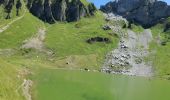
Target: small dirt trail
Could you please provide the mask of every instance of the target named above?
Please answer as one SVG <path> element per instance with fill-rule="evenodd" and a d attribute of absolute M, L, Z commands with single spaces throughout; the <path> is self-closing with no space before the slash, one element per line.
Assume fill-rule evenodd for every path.
<path fill-rule="evenodd" d="M 149 77 L 153 75 L 152 71 L 152 67 L 150 63 L 148 62 L 146 63 L 143 59 L 149 55 L 148 47 L 149 49 L 149 44 L 152 40 L 152 34 L 150 30 L 148 29 L 147 29 L 140 33 L 136 33 L 131 30 L 127 30 L 127 32 L 126 33 L 118 32 L 120 38 L 120 42 L 118 43 L 118 47 L 109 53 L 107 54 L 105 62 L 102 68 L 102 71 L 105 72 L 112 73 L 129 75 L 140 76 L 144 76 Z M 121 19 L 119 18 L 112 18 L 115 17 L 120 17 L 118 16 L 111 16 L 112 20 Z M 122 30 L 124 29 L 120 29 L 118 30 Z M 112 30 L 115 31 L 115 29 Z M 108 15 L 107 17 L 109 17 Z"/>
<path fill-rule="evenodd" d="M 22 92 L 22 93 L 26 100 L 32 100 L 31 91 L 31 89 L 33 85 L 33 81 L 32 81 L 28 79 L 24 79 L 22 84 L 16 89 L 16 92 L 18 92 L 21 88 Z"/>
<path fill-rule="evenodd" d="M 43 50 L 44 46 L 43 42 L 45 38 L 46 30 L 45 28 L 40 28 L 37 33 L 36 36 L 33 37 L 28 40 L 25 40 L 24 43 L 21 48 L 23 48 L 27 49 L 31 48 L 41 51 Z"/>
<path fill-rule="evenodd" d="M 24 81 L 22 85 L 22 88 L 23 94 L 26 99 L 27 100 L 32 100 L 32 97 L 30 92 L 31 90 L 31 86 L 32 88 L 33 82 L 30 80 L 28 80 L 24 79 Z"/>
<path fill-rule="evenodd" d="M 50 56 L 54 55 L 53 54 L 53 51 L 47 48 L 46 47 L 44 43 L 46 35 L 46 28 L 45 27 L 43 28 L 39 28 L 37 33 L 36 34 L 36 35 L 31 38 L 28 39 L 24 41 L 22 46 L 20 47 L 23 49 L 34 49 L 40 52 L 43 52 Z"/>
<path fill-rule="evenodd" d="M 11 21 L 12 22 L 7 23 L 7 25 L 0 27 L 0 33 L 1 33 L 8 29 L 12 24 L 21 19 L 24 17 L 27 11 L 26 6 L 25 8 L 25 3 L 23 2 L 24 7 L 22 8 L 24 8 L 24 12 L 22 16 L 18 17 Z"/>

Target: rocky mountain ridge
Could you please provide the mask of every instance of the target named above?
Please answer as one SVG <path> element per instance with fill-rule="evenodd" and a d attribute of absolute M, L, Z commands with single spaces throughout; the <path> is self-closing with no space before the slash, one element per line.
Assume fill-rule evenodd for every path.
<path fill-rule="evenodd" d="M 96 8 L 93 3 L 89 3 L 86 5 L 79 0 L 27 0 L 26 5 L 29 10 L 32 14 L 45 22 L 51 23 L 55 23 L 57 21 L 65 21 L 70 22 L 79 20 L 81 17 L 85 17 L 89 16 L 94 15 L 95 10 L 96 12 Z M 0 6 L 3 6 L 4 8 L 4 12 L 8 13 L 7 14 L 6 19 L 10 19 L 11 18 L 10 13 L 11 15 L 12 10 L 14 7 L 14 5 L 17 11 L 16 13 L 17 17 L 19 15 L 19 11 L 22 7 L 23 5 L 21 1 L 22 0 L 1 0 L 0 2 Z"/>
<path fill-rule="evenodd" d="M 112 12 L 116 14 L 120 15 L 127 19 L 129 22 L 133 22 L 141 25 L 145 28 L 148 28 L 154 25 L 170 16 L 170 7 L 166 2 L 154 0 L 115 0 L 117 1 L 112 1 L 108 3 L 100 8 L 103 12 L 107 13 L 111 13 Z"/>
<path fill-rule="evenodd" d="M 39 0 L 28 0 L 28 2 L 27 6 L 30 11 L 32 14 L 46 22 L 53 23 L 55 21 L 66 21 L 70 22 L 79 20 L 82 17 L 91 16 L 89 15 L 94 15 L 94 12 L 96 9 L 94 5 L 94 4 L 89 3 L 87 6 L 83 4 L 80 0 L 53 0 L 55 1 L 47 0 L 43 0 L 45 1 Z"/>

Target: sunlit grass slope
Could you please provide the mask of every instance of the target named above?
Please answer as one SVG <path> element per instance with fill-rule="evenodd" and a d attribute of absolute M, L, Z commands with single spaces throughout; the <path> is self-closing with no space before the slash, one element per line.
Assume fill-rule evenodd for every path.
<path fill-rule="evenodd" d="M 99 61 L 104 58 L 107 52 L 110 51 L 117 45 L 117 38 L 108 34 L 110 32 L 108 31 L 104 31 L 102 28 L 103 24 L 104 26 L 106 22 L 104 20 L 103 15 L 99 12 L 97 12 L 95 16 L 87 18 L 84 18 L 77 22 L 67 23 L 59 23 L 49 26 L 47 33 L 47 36 L 45 42 L 46 46 L 54 51 L 58 57 L 64 57 L 74 55 L 88 55 L 93 54 L 97 56 Z M 96 43 L 90 44 L 85 41 L 93 37 L 105 37 L 111 39 L 111 43 Z"/>
<path fill-rule="evenodd" d="M 37 95 L 36 100 L 169 100 L 170 98 L 169 94 L 170 90 L 170 85 L 169 81 L 146 79 L 148 78 L 134 77 L 125 76 L 113 75 L 105 74 L 101 73 L 87 72 L 73 71 L 65 70 L 43 69 L 38 69 L 38 73 L 31 78 L 36 81 L 36 88 L 35 88 Z"/>
<path fill-rule="evenodd" d="M 31 38 L 35 33 L 36 35 L 36 33 L 38 29 L 39 28 L 43 27 L 43 23 L 39 20 L 29 13 L 27 12 L 25 16 L 21 19 L 12 24 L 7 30 L 2 33 L 0 33 L 0 47 L 1 49 L 8 48 L 14 48 L 20 46 L 22 45 L 20 44 L 22 44 L 24 40 Z"/>
<path fill-rule="evenodd" d="M 22 6 L 20 10 L 19 11 L 19 16 L 16 16 L 16 7 L 17 6 L 13 5 L 10 15 L 11 18 L 10 19 L 6 19 L 7 13 L 6 13 L 4 8 L 6 7 L 2 4 L 1 6 L 0 4 L 0 28 L 8 23 L 18 17 L 23 15 L 25 11 L 25 8 L 23 0 L 21 0 L 22 4 Z M 16 1 L 18 0 L 14 0 L 14 1 L 16 5 Z"/>
<path fill-rule="evenodd" d="M 19 78 L 20 77 L 16 77 L 18 76 L 18 72 L 19 68 L 16 66 L 12 64 L 11 64 L 4 60 L 0 58 L 0 100 L 24 100 L 24 97 L 22 95 L 20 86 L 22 83 Z"/>
<path fill-rule="evenodd" d="M 153 52 L 153 56 L 151 57 L 152 59 L 150 60 L 153 60 L 153 64 L 155 72 L 155 75 L 159 77 L 163 77 L 167 79 L 170 79 L 170 51 L 169 53 L 170 49 L 170 42 L 167 42 L 166 45 L 161 45 L 160 42 L 167 41 L 167 38 L 166 38 L 169 33 L 167 33 L 163 32 L 164 28 L 164 25 L 160 24 L 157 24 L 157 25 L 151 28 L 153 35 L 153 39 L 154 37 L 153 43 L 152 41 L 150 48 L 151 46 L 151 52 Z"/>

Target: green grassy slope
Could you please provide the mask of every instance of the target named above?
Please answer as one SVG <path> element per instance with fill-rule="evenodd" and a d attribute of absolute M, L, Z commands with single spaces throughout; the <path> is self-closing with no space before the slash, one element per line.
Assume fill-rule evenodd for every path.
<path fill-rule="evenodd" d="M 115 36 L 107 34 L 111 31 L 105 31 L 101 28 L 106 23 L 103 17 L 101 12 L 96 12 L 95 16 L 84 18 L 77 22 L 68 23 L 64 23 L 59 22 L 55 24 L 45 24 L 41 21 L 32 15 L 28 12 L 26 12 L 25 16 L 21 19 L 12 24 L 8 29 L 0 34 L 0 96 L 0 100 L 25 100 L 20 89 L 16 92 L 16 91 L 23 81 L 23 78 L 18 78 L 19 70 L 26 68 L 31 70 L 35 76 L 31 77 L 34 81 L 35 90 L 39 94 L 32 95 L 39 100 L 52 100 L 56 99 L 63 100 L 105 100 L 127 100 L 126 97 L 130 100 L 143 100 L 155 100 L 162 96 L 166 97 L 169 99 L 166 93 L 161 95 L 161 92 L 165 92 L 161 89 L 167 89 L 166 92 L 170 90 L 167 87 L 167 83 L 160 83 L 161 87 L 158 86 L 159 82 L 156 82 L 152 89 L 148 90 L 151 95 L 148 99 L 146 92 L 143 88 L 147 88 L 153 84 L 146 80 L 135 80 L 130 82 L 135 83 L 136 88 L 130 88 L 125 91 L 124 90 L 129 87 L 133 87 L 132 85 L 128 86 L 129 78 L 124 78 L 112 80 L 113 77 L 105 74 L 97 73 L 85 73 L 81 74 L 81 72 L 59 71 L 53 69 L 61 68 L 70 69 L 68 68 L 79 69 L 87 68 L 92 69 L 99 69 L 102 65 L 106 54 L 117 46 L 118 38 Z M 169 53 L 170 49 L 170 42 L 165 46 L 157 45 L 155 41 L 151 45 L 151 50 L 156 50 L 155 54 L 151 57 L 153 61 L 155 70 L 157 76 L 162 77 L 169 79 L 170 75 L 170 57 Z M 22 46 L 24 40 L 29 39 L 34 36 L 37 32 L 39 28 L 43 28 L 46 27 L 46 37 L 44 42 L 46 49 L 52 51 L 53 55 L 49 55 L 44 52 L 33 50 L 24 51 L 20 50 L 21 44 Z M 99 37 L 105 37 L 110 39 L 112 43 L 98 43 L 88 44 L 86 40 L 93 37 Z M 0 7 L 0 28 L 16 18 L 14 15 L 16 14 L 15 8 L 12 13 L 12 19 L 8 20 L 3 19 L 4 15 L 2 13 L 2 7 Z M 156 39 L 159 33 L 161 33 L 161 39 L 164 40 L 164 33 L 162 33 L 163 25 L 158 25 L 154 27 L 153 26 L 152 31 L 154 35 L 154 39 Z M 138 98 L 137 90 L 136 89 L 140 87 L 139 83 L 145 81 L 143 85 L 140 89 L 142 95 L 144 92 L 143 98 Z M 139 32 L 144 31 L 142 27 L 133 25 L 132 28 L 135 32 Z M 160 92 L 151 93 L 153 89 L 160 89 Z M 117 91 L 126 94 L 123 98 L 120 93 L 116 95 Z M 135 92 L 137 96 L 133 98 L 128 97 L 134 95 Z M 88 4 L 85 0 L 81 0 L 84 4 Z M 145 83 L 150 85 L 148 87 L 144 87 Z M 118 91 L 120 87 L 123 87 L 121 91 Z M 12 56 L 8 56 L 8 53 L 13 54 Z M 69 99 L 65 96 L 65 95 L 69 95 Z M 51 94 L 47 95 L 49 92 L 53 92 Z M 123 84 L 119 87 L 119 83 Z M 22 10 L 20 17 L 23 13 Z M 62 87 L 63 84 L 66 87 Z M 46 69 L 41 69 L 45 67 Z"/>
<path fill-rule="evenodd" d="M 163 23 L 159 23 L 161 24 L 158 24 L 151 28 L 153 35 L 154 39 L 152 43 L 151 44 L 151 51 L 152 49 L 154 53 L 152 57 L 151 56 L 151 60 L 153 60 L 153 64 L 155 68 L 155 70 L 156 76 L 161 77 L 166 79 L 170 79 L 170 51 L 169 53 L 170 47 L 170 43 L 168 42 L 166 42 L 166 45 L 162 45 L 161 46 L 162 42 L 168 41 L 170 40 L 166 37 L 170 36 L 170 34 L 167 30 L 167 32 L 164 32 L 165 24 Z M 169 17 L 166 21 L 166 23 L 170 22 L 170 18 Z"/>
<path fill-rule="evenodd" d="M 8 29 L 2 33 L 0 33 L 0 47 L 1 49 L 8 48 L 13 48 L 21 46 L 21 44 L 22 44 L 24 40 L 28 39 L 34 35 L 35 35 L 38 29 L 39 28 L 43 27 L 43 23 L 39 20 L 33 16 L 29 13 L 26 13 L 25 17 L 24 17 L 20 20 L 11 25 L 9 29 Z"/>
<path fill-rule="evenodd" d="M 88 0 L 80 0 L 84 5 L 88 5 L 90 3 L 86 1 Z"/>
<path fill-rule="evenodd" d="M 47 46 L 47 47 L 51 48 L 58 54 L 56 55 L 62 56 L 76 54 L 89 54 L 93 53 L 99 49 L 105 48 L 109 48 L 112 45 L 114 46 L 116 43 L 114 39 L 115 39 L 114 37 L 108 34 L 107 35 L 108 31 L 104 31 L 102 28 L 105 22 L 104 23 L 104 19 L 101 14 L 102 13 L 97 13 L 97 15 L 93 17 L 88 18 L 84 18 L 77 22 L 69 23 L 60 23 L 49 26 L 47 33 L 47 37 L 45 42 Z M 85 41 L 92 37 L 97 37 L 95 36 L 107 37 L 113 39 L 112 44 L 98 43 L 90 44 L 89 44 Z"/>
<path fill-rule="evenodd" d="M 153 61 L 155 68 L 156 72 L 156 76 L 157 75 L 161 77 L 163 77 L 167 79 L 170 79 L 170 53 L 169 55 L 170 48 L 170 44 L 169 43 L 165 46 L 153 46 L 156 51 L 156 54 L 154 56 L 154 63 Z"/>
<path fill-rule="evenodd" d="M 9 20 L 5 19 L 7 15 L 7 12 L 6 14 L 4 7 L 6 6 L 2 5 L 0 7 L 0 28 L 8 23 L 13 20 L 17 18 L 18 17 L 22 16 L 22 15 L 24 12 L 25 8 L 23 0 L 21 0 L 22 4 L 22 6 L 20 10 L 19 11 L 19 16 L 16 16 L 16 9 L 15 5 L 13 6 L 10 14 L 11 18 L 12 19 L 7 19 Z M 15 2 L 16 5 L 16 0 L 14 0 Z"/>
<path fill-rule="evenodd" d="M 38 74 L 34 75 L 35 76 L 31 78 L 36 82 L 37 87 L 35 88 L 37 95 L 36 100 L 168 100 L 170 99 L 169 92 L 170 85 L 169 81 L 146 79 L 148 78 L 134 77 L 115 75 L 110 75 L 102 73 L 87 72 L 73 71 L 64 70 L 44 69 L 38 69 Z"/>
<path fill-rule="evenodd" d="M 105 56 L 107 52 L 113 49 L 117 44 L 117 38 L 108 34 L 109 31 L 104 31 L 102 28 L 102 27 L 105 23 L 104 19 L 100 12 L 97 12 L 95 16 L 88 18 L 84 18 L 77 22 L 69 23 L 60 23 L 53 25 L 49 26 L 47 33 L 47 36 L 45 42 L 46 46 L 54 51 L 56 56 L 64 58 L 68 56 L 81 55 L 93 55 L 97 57 L 97 61 L 95 63 L 98 65 L 96 66 L 100 66 L 98 62 L 101 62 Z M 97 37 L 97 36 L 110 38 L 112 42 L 113 43 L 99 43 L 89 44 L 85 41 L 93 37 Z"/>
<path fill-rule="evenodd" d="M 24 98 L 21 93 L 21 90 L 20 85 L 22 84 L 22 80 L 21 82 L 20 79 L 18 76 L 18 72 L 17 72 L 19 69 L 20 68 L 16 66 L 12 64 L 11 64 L 4 60 L 0 58 L 0 100 L 23 100 Z"/>
<path fill-rule="evenodd" d="M 11 24 L 9 28 L 0 34 L 0 60 L 0 65 L 5 68 L 0 73 L 1 76 L 0 81 L 0 91 L 2 91 L 2 94 L 0 94 L 0 99 L 5 100 L 13 100 L 14 97 L 17 100 L 23 100 L 22 92 L 19 88 L 19 92 L 14 92 L 20 86 L 24 79 L 16 79 L 19 74 L 19 69 L 25 69 L 23 68 L 33 69 L 39 67 L 55 68 L 60 67 L 67 67 L 65 68 L 74 67 L 77 69 L 83 68 L 87 68 L 98 69 L 102 65 L 104 58 L 108 51 L 112 50 L 116 46 L 118 39 L 117 37 L 114 37 L 108 34 L 109 31 L 102 31 L 102 27 L 105 23 L 102 16 L 100 12 L 96 12 L 96 16 L 87 18 L 83 18 L 83 19 L 77 22 L 67 23 L 58 23 L 51 25 L 46 24 L 46 34 L 45 45 L 48 50 L 52 50 L 56 54 L 51 57 L 43 52 L 35 51 L 37 50 L 32 50 L 26 54 L 23 55 L 23 51 L 20 48 L 24 40 L 29 39 L 34 36 L 37 32 L 39 28 L 45 27 L 43 23 L 38 19 L 33 16 L 28 12 L 26 12 L 25 16 L 19 20 Z M 98 36 L 110 38 L 112 42 L 108 44 L 104 43 L 99 43 L 89 44 L 85 41 L 90 38 Z M 13 20 L 13 18 L 7 21 L 7 23 Z M 71 64 L 65 64 L 69 61 L 71 61 Z M 4 80 L 10 76 L 9 80 Z M 10 54 L 14 54 L 11 57 Z M 4 74 L 8 72 L 11 73 Z"/>
<path fill-rule="evenodd" d="M 163 24 L 159 24 L 155 26 L 151 28 L 151 29 L 153 33 L 153 39 L 154 37 L 153 43 L 152 41 L 150 48 L 151 46 L 151 51 L 154 52 L 153 57 L 152 55 L 151 60 L 153 60 L 153 64 L 155 69 L 155 72 L 156 76 L 166 78 L 166 79 L 170 79 L 170 52 L 169 54 L 170 48 L 170 43 L 168 42 L 165 44 L 167 45 L 162 45 L 160 43 L 166 41 L 168 40 L 166 39 L 168 38 L 166 38 L 169 33 L 167 33 L 163 32 L 164 28 L 164 25 Z M 157 42 L 161 42 L 159 43 Z"/>
<path fill-rule="evenodd" d="M 0 70 L 1 68 L 0 75 L 0 100 L 25 100 L 25 98 L 22 93 L 21 85 L 23 82 L 23 77 L 19 77 L 20 75 L 20 71 L 21 69 L 22 71 L 24 62 L 20 61 L 20 59 L 19 58 L 16 59 L 17 54 L 12 57 L 7 55 L 14 54 L 15 52 L 16 51 L 12 49 L 20 50 L 19 49 L 24 40 L 31 38 L 34 34 L 35 35 L 38 29 L 38 28 L 43 27 L 44 24 L 39 20 L 33 16 L 28 12 L 27 12 L 24 17 L 10 25 L 10 27 L 6 30 L 4 32 L 0 33 Z M 9 23 L 13 20 L 15 20 L 15 18 L 11 18 L 10 20 L 0 20 L 1 26 L 3 23 L 3 26 Z M 18 59 L 18 62 L 22 62 L 22 64 L 17 64 L 16 62 L 12 64 L 11 65 L 10 61 L 16 60 Z"/>

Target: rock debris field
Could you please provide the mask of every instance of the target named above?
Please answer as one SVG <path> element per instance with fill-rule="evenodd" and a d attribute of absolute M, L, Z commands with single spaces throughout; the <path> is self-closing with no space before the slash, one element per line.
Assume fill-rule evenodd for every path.
<path fill-rule="evenodd" d="M 114 26 L 110 26 L 115 33 L 115 28 L 117 33 L 118 35 L 119 33 L 120 40 L 118 44 L 118 47 L 107 54 L 105 62 L 102 68 L 102 70 L 103 72 L 112 73 L 129 75 L 140 76 L 144 76 L 149 77 L 153 75 L 152 71 L 152 67 L 151 62 L 145 62 L 144 59 L 146 57 L 149 55 L 149 50 L 148 52 L 149 46 L 149 44 L 152 40 L 152 35 L 151 30 L 147 29 L 140 33 L 136 33 L 129 29 L 128 29 L 126 33 L 124 33 L 120 30 L 122 30 L 119 25 L 117 30 L 115 26 Z M 114 14 L 107 14 L 109 15 L 105 15 L 106 19 L 115 20 L 124 20 L 124 21 L 126 20 L 119 16 L 115 16 Z M 111 27 L 115 27 L 113 28 Z"/>

